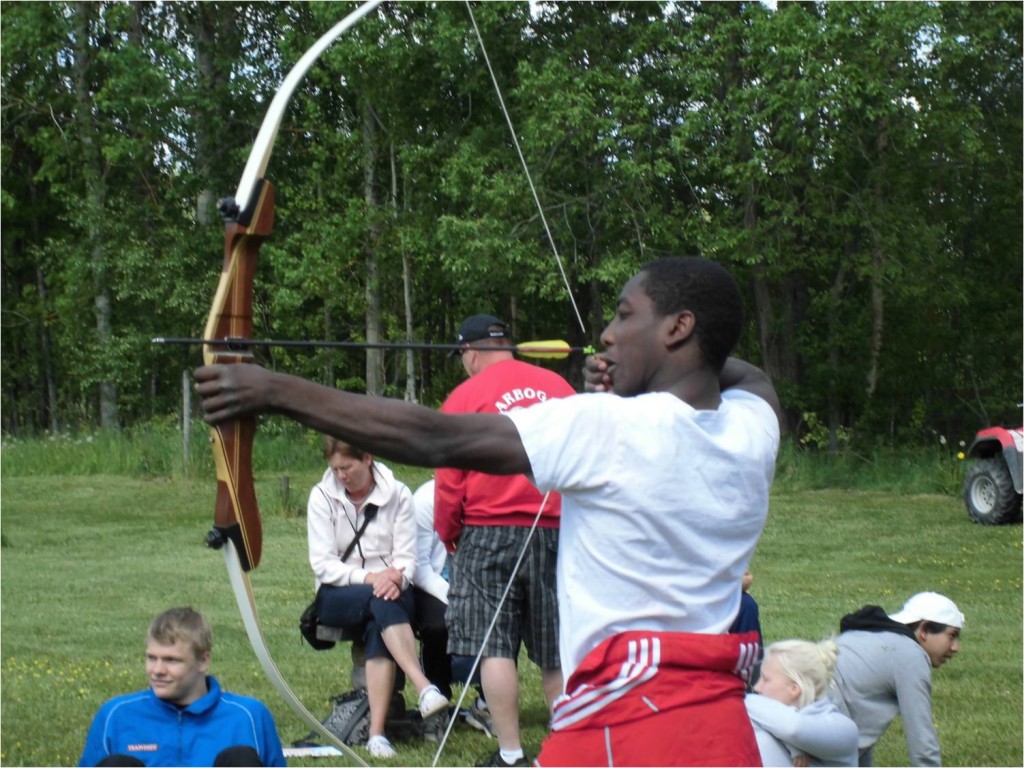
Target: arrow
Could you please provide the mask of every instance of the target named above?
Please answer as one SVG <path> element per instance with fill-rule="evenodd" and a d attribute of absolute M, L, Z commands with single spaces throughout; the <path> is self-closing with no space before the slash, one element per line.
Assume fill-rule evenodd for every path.
<path fill-rule="evenodd" d="M 566 359 L 573 351 L 592 355 L 595 351 L 593 346 L 570 346 L 565 340 L 546 340 L 530 341 L 511 346 L 476 346 L 453 344 L 441 344 L 401 342 L 320 341 L 234 338 L 212 339 L 177 337 L 156 337 L 150 341 L 155 344 L 200 344 L 223 347 L 233 350 L 240 350 L 251 347 L 310 347 L 363 349 L 460 351 L 469 348 L 481 351 L 513 351 L 523 356 L 538 359 Z"/>

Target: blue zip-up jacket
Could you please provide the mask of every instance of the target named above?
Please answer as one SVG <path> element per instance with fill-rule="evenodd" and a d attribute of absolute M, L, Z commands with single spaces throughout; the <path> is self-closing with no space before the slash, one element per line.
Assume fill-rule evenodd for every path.
<path fill-rule="evenodd" d="M 147 766 L 213 766 L 216 757 L 225 748 L 248 745 L 256 750 L 264 766 L 287 766 L 271 712 L 259 700 L 223 691 L 215 676 L 206 676 L 208 693 L 186 707 L 180 708 L 157 697 L 151 689 L 116 697 L 103 704 L 93 720 L 79 765 L 94 766 L 105 757 L 114 754 L 130 755 L 139 759 Z"/>

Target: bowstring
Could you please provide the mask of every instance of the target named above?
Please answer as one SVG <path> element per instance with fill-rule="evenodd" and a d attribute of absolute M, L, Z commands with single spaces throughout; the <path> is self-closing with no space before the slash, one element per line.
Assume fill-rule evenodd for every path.
<path fill-rule="evenodd" d="M 566 272 L 531 174 L 506 105 L 483 39 L 469 0 L 465 1 L 478 43 L 493 85 L 503 115 L 507 124 L 514 147 L 523 169 L 570 302 L 582 333 L 586 335 L 586 328 L 567 277 Z M 431 765 L 436 767 L 471 685 L 471 681 L 480 664 L 485 648 L 530 545 L 535 531 L 546 506 L 551 492 L 547 492 L 543 497 L 495 611 L 454 707 L 453 714 L 439 743 Z"/>
<path fill-rule="evenodd" d="M 513 567 L 511 575 L 499 600 L 493 616 L 483 638 L 480 649 L 476 655 L 454 707 L 453 714 L 440 741 L 431 765 L 436 767 L 444 747 L 457 719 L 463 702 L 470 688 L 471 681 L 480 665 L 484 650 L 499 617 L 507 597 L 511 590 L 516 575 L 526 555 L 533 536 L 550 495 L 548 491 L 542 499 L 540 508 L 528 532 L 518 557 Z"/>
<path fill-rule="evenodd" d="M 526 177 L 532 195 L 569 299 L 582 334 L 586 336 L 586 327 L 576 302 L 561 258 L 531 174 L 506 105 L 469 0 L 465 1 L 473 27 L 503 115 L 510 132 L 510 136 Z"/>

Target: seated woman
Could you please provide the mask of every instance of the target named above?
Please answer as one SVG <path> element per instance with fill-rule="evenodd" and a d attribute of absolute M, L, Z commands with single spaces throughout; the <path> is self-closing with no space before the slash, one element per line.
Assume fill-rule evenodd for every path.
<path fill-rule="evenodd" d="M 841 713 L 825 696 L 832 679 L 837 652 L 837 645 L 831 640 L 814 643 L 803 640 L 788 640 L 769 645 L 766 650 L 755 692 L 746 696 L 747 710 L 751 720 L 764 766 L 856 766 L 858 762 L 858 731 L 853 721 Z"/>
<path fill-rule="evenodd" d="M 329 465 L 321 481 L 311 490 L 307 510 L 307 525 L 310 562 L 316 578 L 318 616 L 323 626 L 344 628 L 360 634 L 366 646 L 366 679 L 370 718 L 368 752 L 379 759 L 398 756 L 384 732 L 398 664 L 419 695 L 419 711 L 424 719 L 446 708 L 449 702 L 420 670 L 411 623 L 414 609 L 411 585 L 416 563 L 416 527 L 409 490 L 385 465 L 375 462 L 372 455 L 326 435 L 322 452 Z"/>

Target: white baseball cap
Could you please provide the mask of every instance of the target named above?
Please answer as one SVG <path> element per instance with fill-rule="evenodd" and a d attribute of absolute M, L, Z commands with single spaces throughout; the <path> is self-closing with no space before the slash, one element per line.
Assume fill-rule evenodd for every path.
<path fill-rule="evenodd" d="M 962 629 L 964 622 L 964 616 L 950 599 L 940 594 L 933 592 L 923 592 L 914 595 L 908 599 L 899 612 L 890 615 L 891 620 L 904 624 L 911 624 L 921 621 L 928 621 Z"/>

